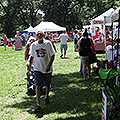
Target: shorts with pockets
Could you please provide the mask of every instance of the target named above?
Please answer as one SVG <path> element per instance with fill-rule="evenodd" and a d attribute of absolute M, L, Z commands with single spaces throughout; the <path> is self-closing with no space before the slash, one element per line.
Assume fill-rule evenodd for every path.
<path fill-rule="evenodd" d="M 60 49 L 63 49 L 63 47 L 66 52 L 67 48 L 67 44 L 60 44 Z"/>
<path fill-rule="evenodd" d="M 50 87 L 51 81 L 51 79 L 52 73 L 43 73 L 39 71 L 34 71 L 35 81 L 36 87 L 37 85 L 41 86 L 45 86 Z"/>

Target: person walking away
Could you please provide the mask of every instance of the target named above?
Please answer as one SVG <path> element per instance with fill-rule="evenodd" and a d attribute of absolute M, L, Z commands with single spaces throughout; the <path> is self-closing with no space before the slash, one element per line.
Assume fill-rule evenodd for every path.
<path fill-rule="evenodd" d="M 77 45 L 79 38 L 78 32 L 79 31 L 75 30 L 74 39 L 74 51 L 77 52 L 78 50 L 78 45 Z"/>
<path fill-rule="evenodd" d="M 7 37 L 8 36 L 4 35 L 4 45 L 6 51 L 7 40 Z"/>
<path fill-rule="evenodd" d="M 89 80 L 90 76 L 90 71 L 89 56 L 88 57 L 89 53 L 92 53 L 91 44 L 91 42 L 89 38 L 88 37 L 88 33 L 86 32 L 83 33 L 83 37 L 80 41 L 79 39 L 78 46 L 78 51 L 81 59 L 82 65 L 83 79 L 84 80 L 86 80 L 86 67 L 88 72 L 88 77 L 87 77 Z"/>
<path fill-rule="evenodd" d="M 45 104 L 49 104 L 49 93 L 51 81 L 52 72 L 53 72 L 52 64 L 54 60 L 55 55 L 55 51 L 52 45 L 52 43 L 44 38 L 44 35 L 42 31 L 38 31 L 37 34 L 37 41 L 36 41 L 31 45 L 30 52 L 31 57 L 30 60 L 29 70 L 31 70 L 32 64 L 34 59 L 34 71 L 36 86 L 36 97 L 37 105 L 34 111 L 34 113 L 40 112 L 41 111 L 40 100 L 40 94 L 41 96 L 40 90 L 40 86 L 43 85 L 43 81 L 46 87 L 46 91 Z"/>
<path fill-rule="evenodd" d="M 55 47 L 53 39 L 52 41 L 49 36 L 45 36 L 45 39 L 50 41 L 51 42 L 56 53 L 57 53 L 56 47 Z"/>
<path fill-rule="evenodd" d="M 63 31 L 62 35 L 61 33 L 60 36 L 58 38 L 61 42 L 60 46 L 61 54 L 60 56 L 62 59 L 63 55 L 63 47 L 64 49 L 64 59 L 66 56 L 67 46 L 67 42 L 69 39 L 68 35 L 64 32 L 66 31 Z"/>

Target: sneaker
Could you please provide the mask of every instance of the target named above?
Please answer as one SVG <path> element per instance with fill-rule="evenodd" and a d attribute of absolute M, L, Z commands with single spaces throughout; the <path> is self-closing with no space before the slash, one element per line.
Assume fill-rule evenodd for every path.
<path fill-rule="evenodd" d="M 45 105 L 49 104 L 49 98 L 47 96 L 45 99 Z"/>
<path fill-rule="evenodd" d="M 34 110 L 34 113 L 37 113 L 41 111 L 41 108 L 38 104 Z"/>
<path fill-rule="evenodd" d="M 60 58 L 62 58 L 63 54 L 62 55 L 61 53 Z"/>

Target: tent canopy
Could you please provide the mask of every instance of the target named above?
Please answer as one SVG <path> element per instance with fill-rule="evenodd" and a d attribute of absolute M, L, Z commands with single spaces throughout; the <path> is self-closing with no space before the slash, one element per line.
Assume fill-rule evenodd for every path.
<path fill-rule="evenodd" d="M 93 24 L 103 24 L 104 22 L 104 17 L 106 16 L 110 16 L 113 11 L 114 13 L 114 9 L 112 8 L 111 8 L 99 16 L 91 20 L 92 23 L 93 21 Z"/>
<path fill-rule="evenodd" d="M 105 18 L 105 23 L 107 23 L 116 22 L 119 18 L 119 13 L 120 7 L 116 8 L 118 9 L 114 9 L 113 13 L 112 11 L 111 14 L 107 15 Z"/>
<path fill-rule="evenodd" d="M 21 33 L 26 33 L 30 30 L 34 28 L 31 26 L 30 26 L 26 29 L 18 32 Z"/>
<path fill-rule="evenodd" d="M 58 31 L 66 31 L 66 28 L 64 27 L 59 26 L 52 22 L 49 22 L 45 21 L 47 22 L 42 22 L 32 29 L 27 32 L 36 32 L 42 30 L 44 32 L 51 31 L 49 32 Z"/>
<path fill-rule="evenodd" d="M 30 27 L 26 29 L 23 31 L 28 31 L 34 28 L 32 26 L 28 26 Z"/>

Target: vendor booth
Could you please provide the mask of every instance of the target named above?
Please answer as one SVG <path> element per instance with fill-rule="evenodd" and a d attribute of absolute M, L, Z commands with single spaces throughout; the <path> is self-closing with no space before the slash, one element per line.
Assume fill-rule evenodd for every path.
<path fill-rule="evenodd" d="M 113 10 L 115 11 L 110 11 L 112 12 L 108 15 L 104 16 L 104 25 L 109 24 L 107 23 L 111 24 L 112 30 L 112 45 L 106 47 L 106 54 L 105 59 L 109 60 L 110 62 L 112 59 L 113 67 L 112 69 L 108 69 L 106 66 L 106 69 L 100 69 L 99 72 L 101 80 L 103 85 L 103 88 L 102 93 L 103 91 L 102 100 L 102 108 L 104 107 L 104 109 L 102 109 L 102 116 L 102 120 L 109 120 L 114 119 L 114 118 L 120 111 L 119 107 L 120 109 L 120 29 L 119 31 L 120 25 L 120 8 L 116 9 Z M 113 39 L 114 33 L 113 24 L 114 22 L 118 22 L 118 26 L 116 34 L 117 34 L 115 39 Z M 114 40 L 116 40 L 116 44 L 115 45 L 113 44 Z M 106 102 L 106 106 L 105 104 Z"/>
<path fill-rule="evenodd" d="M 110 41 L 106 41 L 106 32 L 105 34 L 106 30 L 105 32 L 106 29 L 104 23 L 104 17 L 110 15 L 111 15 L 111 14 L 114 10 L 115 9 L 111 8 L 110 9 L 104 12 L 104 13 L 97 17 L 91 20 L 91 29 L 92 37 L 94 41 L 95 49 L 97 51 L 105 51 L 106 46 L 111 44 Z M 101 39 L 103 40 L 99 40 L 99 33 L 97 31 L 95 26 L 98 26 L 99 30 L 99 31 L 101 34 Z M 109 26 L 112 24 L 108 23 L 105 25 Z"/>
<path fill-rule="evenodd" d="M 96 35 L 95 34 L 95 27 L 93 26 L 97 25 L 101 25 L 101 28 L 103 24 L 104 26 L 104 17 L 110 15 L 114 10 L 115 9 L 111 8 L 110 9 L 106 11 L 99 16 L 91 20 L 92 32 L 92 36 Z M 104 31 L 100 31 L 104 34 L 105 31 Z M 103 30 L 103 28 L 101 29 Z"/>
<path fill-rule="evenodd" d="M 120 7 L 115 10 L 114 8 L 114 11 L 111 12 L 111 14 L 104 17 L 104 23 L 105 25 L 109 23 L 111 24 L 112 28 L 112 52 L 111 50 L 112 59 L 113 61 L 116 53 L 117 59 L 116 57 L 117 62 L 120 62 L 118 60 L 120 56 L 119 57 L 120 53 L 119 55 L 120 51 L 119 50 L 120 45 L 119 47 L 120 39 L 119 41 L 120 35 L 120 30 L 119 32 L 120 22 L 119 24 L 120 20 L 120 14 L 119 16 L 120 12 L 119 14 L 120 8 Z M 117 39 L 116 43 L 116 47 L 113 43 L 114 43 L 114 38 L 115 32 L 113 28 L 113 26 L 114 22 L 118 22 L 118 28 L 116 30 L 116 35 L 117 33 L 116 38 L 117 36 L 116 41 Z M 116 49 L 116 52 L 115 51 Z"/>

